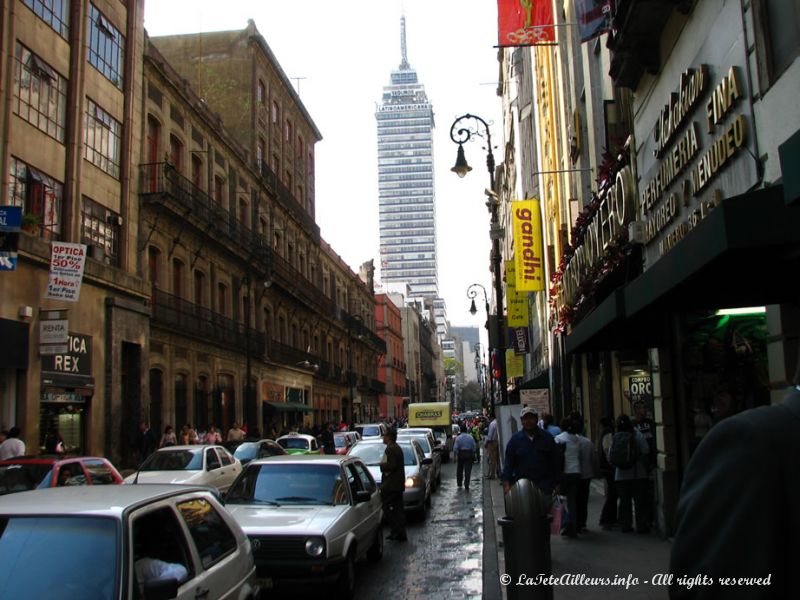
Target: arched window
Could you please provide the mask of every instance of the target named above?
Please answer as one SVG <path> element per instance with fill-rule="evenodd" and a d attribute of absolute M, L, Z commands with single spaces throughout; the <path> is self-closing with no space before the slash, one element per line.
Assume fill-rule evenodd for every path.
<path fill-rule="evenodd" d="M 185 273 L 184 264 L 180 259 L 174 258 L 172 262 L 173 271 L 172 292 L 173 295 L 179 298 L 184 298 L 184 281 Z"/>
<path fill-rule="evenodd" d="M 157 247 L 149 246 L 148 249 L 148 278 L 151 285 L 154 288 L 158 287 L 160 275 L 161 252 Z"/>
<path fill-rule="evenodd" d="M 170 136 L 170 154 L 169 161 L 179 173 L 183 171 L 183 144 L 179 138 L 172 133 Z"/>

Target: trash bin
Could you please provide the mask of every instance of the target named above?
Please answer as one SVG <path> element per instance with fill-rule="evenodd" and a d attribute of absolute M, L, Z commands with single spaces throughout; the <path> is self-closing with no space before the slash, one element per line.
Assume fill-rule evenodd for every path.
<path fill-rule="evenodd" d="M 523 479 L 516 482 L 505 497 L 506 516 L 496 519 L 502 529 L 505 564 L 505 573 L 510 578 L 506 587 L 507 600 L 527 599 L 542 600 L 552 600 L 553 595 L 552 585 L 516 585 L 522 575 L 529 578 L 552 575 L 552 568 L 550 550 L 550 529 L 549 518 L 550 502 L 531 481 Z"/>

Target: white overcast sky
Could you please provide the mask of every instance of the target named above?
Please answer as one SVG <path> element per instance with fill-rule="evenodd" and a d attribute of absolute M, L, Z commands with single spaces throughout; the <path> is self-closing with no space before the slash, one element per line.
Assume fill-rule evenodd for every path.
<path fill-rule="evenodd" d="M 316 145 L 316 217 L 324 238 L 356 272 L 361 263 L 372 258 L 379 269 L 376 106 L 393 70 L 400 64 L 400 15 L 405 13 L 408 57 L 433 104 L 436 126 L 434 133 L 438 252 L 440 294 L 446 300 L 450 324 L 480 327 L 484 341 L 482 297 L 476 317 L 469 314 L 466 291 L 471 282 L 481 283 L 491 293 L 489 221 L 484 192 L 489 183 L 484 140 L 476 137 L 464 148 L 473 172 L 461 180 L 449 171 L 455 161 L 457 147 L 448 136 L 455 117 L 471 112 L 491 123 L 495 158 L 501 162 L 503 138 L 500 98 L 496 95 L 499 68 L 497 60 L 496 0 L 304 0 L 146 0 L 145 27 L 151 36 L 207 31 L 244 29 L 251 17 L 297 90 L 324 139 Z"/>

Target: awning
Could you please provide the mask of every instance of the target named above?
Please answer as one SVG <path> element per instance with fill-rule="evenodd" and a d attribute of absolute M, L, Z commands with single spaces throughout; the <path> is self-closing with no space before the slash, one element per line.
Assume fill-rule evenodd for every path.
<path fill-rule="evenodd" d="M 515 389 L 549 389 L 549 370 L 544 370 L 539 374 L 525 381 Z"/>
<path fill-rule="evenodd" d="M 287 402 L 273 402 L 265 401 L 264 404 L 279 411 L 286 411 L 309 412 L 314 410 L 310 407 L 301 403 Z"/>
<path fill-rule="evenodd" d="M 625 287 L 624 299 L 625 315 L 629 318 L 645 311 L 670 311 L 773 304 L 798 301 L 797 283 L 794 277 L 800 267 L 800 206 L 786 206 L 781 185 L 764 189 L 726 199 L 681 240 L 672 250 Z"/>
<path fill-rule="evenodd" d="M 669 315 L 685 311 L 798 302 L 797 283 L 791 275 L 800 271 L 800 205 L 786 205 L 782 186 L 778 185 L 726 199 L 693 229 L 670 251 L 634 280 L 613 292 L 579 323 L 566 338 L 566 352 L 602 349 L 620 349 L 660 345 L 669 336 Z"/>

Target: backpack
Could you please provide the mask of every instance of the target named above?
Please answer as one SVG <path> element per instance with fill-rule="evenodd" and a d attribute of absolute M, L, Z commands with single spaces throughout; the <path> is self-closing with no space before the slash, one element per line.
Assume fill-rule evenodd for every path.
<path fill-rule="evenodd" d="M 629 469 L 635 465 L 640 454 L 639 447 L 635 435 L 631 432 L 624 431 L 614 433 L 609 451 L 608 460 L 614 466 L 621 469 Z"/>

